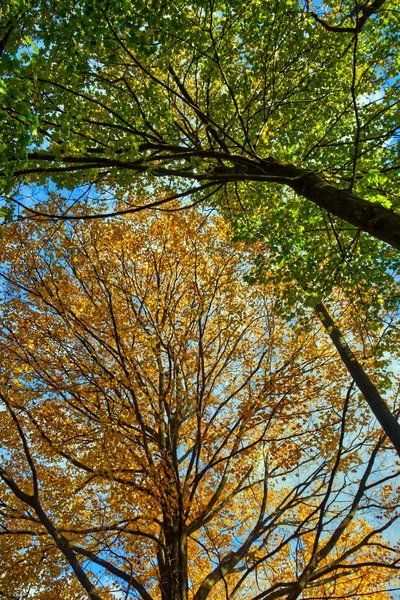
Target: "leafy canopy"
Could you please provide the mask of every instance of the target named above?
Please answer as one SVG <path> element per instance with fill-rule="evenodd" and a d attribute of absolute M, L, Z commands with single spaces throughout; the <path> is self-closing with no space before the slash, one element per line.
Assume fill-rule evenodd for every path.
<path fill-rule="evenodd" d="M 367 295 L 364 273 L 377 290 L 368 302 L 379 313 L 380 295 L 389 308 L 398 304 L 393 289 L 398 267 L 397 255 L 383 241 L 400 248 L 398 206 L 398 131 L 399 13 L 396 0 L 378 0 L 358 6 L 349 1 L 303 2 L 292 0 L 259 1 L 132 2 L 87 0 L 35 1 L 11 1 L 5 15 L 0 63 L 3 75 L 0 103 L 2 122 L 1 165 L 5 215 L 11 215 L 8 202 L 21 203 L 35 210 L 30 196 L 58 190 L 59 202 L 51 216 L 77 218 L 68 209 L 79 197 L 87 199 L 81 217 L 136 210 L 144 205 L 155 207 L 178 195 L 189 203 L 206 202 L 218 207 L 234 222 L 237 238 L 251 241 L 260 238 L 266 241 L 268 261 L 275 260 L 275 271 L 264 269 L 262 252 L 252 276 L 298 281 L 300 293 L 314 303 L 330 292 L 334 283 Z M 95 204 L 100 195 L 104 204 Z"/>
<path fill-rule="evenodd" d="M 345 309 L 349 330 L 365 336 L 364 350 L 373 348 L 371 363 L 384 383 L 378 354 L 395 346 L 396 336 L 388 340 L 381 319 L 392 328 L 398 318 L 398 258 L 400 219 L 398 212 L 398 69 L 399 13 L 395 0 L 376 0 L 359 7 L 350 2 L 303 3 L 292 0 L 236 2 L 158 2 L 11 0 L 2 11 L 0 38 L 1 187 L 4 219 L 22 215 L 21 225 L 8 230 L 3 256 L 4 302 L 1 341 L 5 374 L 0 385 L 5 443 L 2 488 L 3 548 L 10 548 L 0 582 L 4 593 L 41 594 L 44 600 L 57 594 L 80 599 L 83 588 L 92 599 L 112 597 L 115 590 L 147 599 L 222 597 L 297 598 L 305 589 L 315 596 L 385 596 L 398 566 L 396 551 L 381 535 L 398 516 L 398 496 L 392 485 L 398 464 L 381 474 L 384 443 L 350 388 L 345 399 L 346 378 L 321 340 L 282 320 L 282 297 L 298 312 L 298 297 L 312 305 L 335 289 L 334 301 Z M 227 237 L 232 234 L 220 220 L 206 226 L 204 214 L 178 212 L 187 202 L 216 208 L 233 223 L 236 240 L 258 244 L 243 254 L 240 266 Z M 169 217 L 141 217 L 111 224 L 100 217 L 141 211 L 145 207 L 174 210 Z M 238 284 L 243 275 L 268 286 L 251 290 Z M 43 225 L 45 219 L 62 220 L 58 234 Z"/>

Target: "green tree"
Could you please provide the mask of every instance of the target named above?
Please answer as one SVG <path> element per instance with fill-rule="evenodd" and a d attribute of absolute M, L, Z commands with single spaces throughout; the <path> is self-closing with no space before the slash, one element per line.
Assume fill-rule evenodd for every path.
<path fill-rule="evenodd" d="M 84 594 L 95 600 L 119 597 L 170 600 L 203 599 L 293 600 L 299 597 L 390 600 L 400 566 L 398 546 L 386 535 L 399 516 L 398 461 L 362 405 L 347 374 L 317 330 L 307 332 L 284 323 L 272 288 L 242 284 L 244 259 L 251 260 L 251 249 L 238 256 L 237 247 L 230 243 L 231 232 L 222 219 L 207 220 L 195 210 L 164 215 L 129 217 L 118 221 L 66 224 L 43 244 L 43 225 L 25 221 L 6 228 L 7 243 L 2 251 L 2 283 L 0 417 L 3 444 L 0 459 L 0 596 L 7 598 L 35 597 L 39 600 L 81 600 Z"/>

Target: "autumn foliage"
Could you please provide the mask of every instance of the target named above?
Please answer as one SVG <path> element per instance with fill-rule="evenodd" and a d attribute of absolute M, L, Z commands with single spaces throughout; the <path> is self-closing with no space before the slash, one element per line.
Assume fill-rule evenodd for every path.
<path fill-rule="evenodd" d="M 394 599 L 400 564 L 398 537 L 400 445 L 398 394 L 400 216 L 399 211 L 399 61 L 400 17 L 397 0 L 249 0 L 173 0 L 8 0 L 0 6 L 0 312 L 0 565 L 0 598 L 51 600 L 199 600 Z"/>
<path fill-rule="evenodd" d="M 125 597 L 168 600 L 238 598 L 260 600 L 307 598 L 390 598 L 400 564 L 390 527 L 398 517 L 399 496 L 393 484 L 399 466 L 380 432 L 376 429 L 324 336 L 282 321 L 275 297 L 267 287 L 244 285 L 243 276 L 252 251 L 231 245 L 231 232 L 221 220 L 192 210 L 60 227 L 56 236 L 50 228 L 45 240 L 34 223 L 22 222 L 9 229 L 3 254 L 2 283 L 0 419 L 3 440 L 1 476 L 0 595 L 6 598 L 34 597 L 40 600 Z"/>

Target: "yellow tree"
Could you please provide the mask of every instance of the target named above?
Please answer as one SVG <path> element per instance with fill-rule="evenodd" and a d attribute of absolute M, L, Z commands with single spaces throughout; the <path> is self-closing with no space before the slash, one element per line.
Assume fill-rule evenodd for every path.
<path fill-rule="evenodd" d="M 276 300 L 266 288 L 243 285 L 245 247 L 239 262 L 226 225 L 196 211 L 173 212 L 85 226 L 65 224 L 44 242 L 34 223 L 20 223 L 7 230 L 8 242 L 3 251 L 1 341 L 0 421 L 3 438 L 1 465 L 0 595 L 5 597 L 80 598 L 84 592 L 94 600 L 119 597 L 168 600 L 240 598 L 259 600 L 366 596 L 386 599 L 399 567 L 399 550 L 386 534 L 398 517 L 399 497 L 395 482 L 399 466 L 384 437 L 375 428 L 327 342 L 326 347 L 318 332 L 305 332 L 280 318 Z"/>

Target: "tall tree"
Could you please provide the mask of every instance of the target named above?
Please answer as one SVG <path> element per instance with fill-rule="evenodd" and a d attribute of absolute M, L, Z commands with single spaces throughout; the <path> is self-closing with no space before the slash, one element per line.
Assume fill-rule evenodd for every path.
<path fill-rule="evenodd" d="M 292 599 L 300 597 L 374 598 L 387 600 L 400 566 L 399 550 L 386 534 L 399 516 L 399 495 L 395 485 L 399 464 L 364 410 L 347 376 L 317 332 L 307 332 L 285 324 L 267 287 L 242 285 L 242 275 L 252 251 L 243 249 L 240 261 L 229 230 L 221 219 L 206 219 L 202 212 L 179 212 L 106 222 L 65 224 L 44 242 L 41 225 L 26 221 L 7 228 L 2 257 L 2 284 L 0 419 L 4 443 L 1 454 L 0 547 L 3 558 L 0 591 L 4 597 L 73 598 L 111 599 L 122 592 L 128 598 L 175 600 L 215 598 Z"/>

